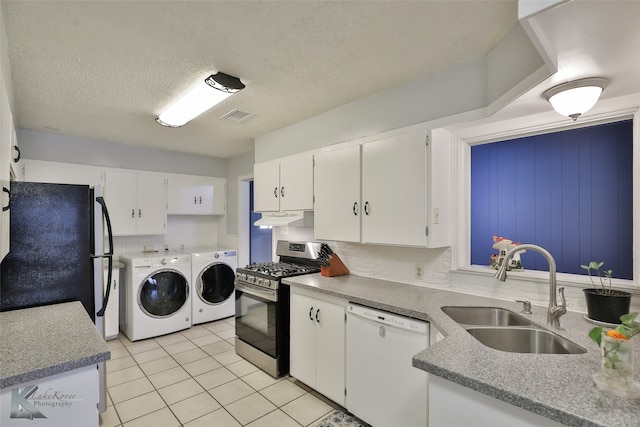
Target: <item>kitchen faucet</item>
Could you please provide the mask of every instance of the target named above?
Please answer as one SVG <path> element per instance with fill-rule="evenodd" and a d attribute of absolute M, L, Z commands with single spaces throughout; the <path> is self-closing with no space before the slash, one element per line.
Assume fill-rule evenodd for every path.
<path fill-rule="evenodd" d="M 547 315 L 547 323 L 554 328 L 560 328 L 559 318 L 566 313 L 566 301 L 564 293 L 564 287 L 558 288 L 561 296 L 562 305 L 558 306 L 557 300 L 556 283 L 556 264 L 554 259 L 550 253 L 545 249 L 537 245 L 531 244 L 522 244 L 512 248 L 506 253 L 498 270 L 495 275 L 495 279 L 505 282 L 507 275 L 507 267 L 514 254 L 523 250 L 531 250 L 539 253 L 544 256 L 548 263 L 549 267 L 549 288 L 550 292 L 549 299 L 549 303 Z"/>

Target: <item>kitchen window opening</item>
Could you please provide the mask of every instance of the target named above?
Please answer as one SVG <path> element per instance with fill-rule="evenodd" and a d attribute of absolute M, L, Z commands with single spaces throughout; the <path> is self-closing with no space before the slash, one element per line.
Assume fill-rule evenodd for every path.
<path fill-rule="evenodd" d="M 471 146 L 471 264 L 487 266 L 494 252 L 492 236 L 496 235 L 524 243 L 535 243 L 548 249 L 556 260 L 558 273 L 586 274 L 579 266 L 592 260 L 605 261 L 605 269 L 612 269 L 614 278 L 633 280 L 633 120 L 626 120 L 594 126 Z M 522 253 L 522 263 L 526 270 L 547 270 L 545 260 L 535 254 Z"/>

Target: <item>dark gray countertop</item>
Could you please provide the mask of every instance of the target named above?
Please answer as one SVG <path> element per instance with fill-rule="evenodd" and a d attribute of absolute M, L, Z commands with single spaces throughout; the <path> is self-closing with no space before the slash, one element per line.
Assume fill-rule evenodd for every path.
<path fill-rule="evenodd" d="M 72 302 L 5 312 L 0 313 L 0 389 L 103 362 L 110 358 L 110 352 L 105 342 L 98 333 L 93 323 L 80 302 Z"/>
<path fill-rule="evenodd" d="M 476 340 L 442 311 L 441 307 L 446 305 L 503 307 L 516 312 L 521 312 L 521 304 L 513 302 L 351 275 L 324 278 L 319 273 L 284 279 L 285 284 L 343 298 L 352 302 L 431 322 L 446 337 L 413 357 L 413 366 L 469 388 L 567 425 L 580 426 L 640 426 L 640 400 L 626 400 L 607 394 L 596 387 L 591 375 L 600 368 L 600 350 L 588 337 L 588 332 L 594 325 L 586 321 L 583 313 L 569 312 L 560 318 L 561 329 L 553 331 L 586 348 L 587 353 L 574 355 L 539 355 L 502 352 L 485 346 Z M 532 306 L 533 315 L 524 315 L 540 326 L 546 327 L 546 307 Z M 636 367 L 640 367 L 640 340 L 635 339 Z"/>

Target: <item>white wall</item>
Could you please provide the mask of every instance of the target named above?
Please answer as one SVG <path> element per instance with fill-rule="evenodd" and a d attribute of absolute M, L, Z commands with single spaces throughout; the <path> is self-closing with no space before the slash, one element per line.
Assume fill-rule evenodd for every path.
<path fill-rule="evenodd" d="M 238 199 L 239 191 L 238 187 L 239 177 L 253 174 L 254 152 L 252 151 L 229 159 L 228 158 L 227 165 L 227 220 L 225 233 L 229 235 L 238 235 L 238 212 L 239 206 Z"/>
<path fill-rule="evenodd" d="M 31 130 L 19 129 L 17 135 L 21 151 L 23 157 L 28 159 L 111 167 L 118 168 L 165 172 L 178 173 L 226 178 L 227 162 L 223 159 L 129 145 L 84 138 L 80 138 Z"/>
<path fill-rule="evenodd" d="M 486 62 L 484 58 L 478 58 L 461 65 L 402 86 L 381 92 L 271 133 L 256 138 L 255 151 L 255 161 L 260 162 L 360 138 L 427 121 L 485 107 L 487 98 L 486 85 Z"/>

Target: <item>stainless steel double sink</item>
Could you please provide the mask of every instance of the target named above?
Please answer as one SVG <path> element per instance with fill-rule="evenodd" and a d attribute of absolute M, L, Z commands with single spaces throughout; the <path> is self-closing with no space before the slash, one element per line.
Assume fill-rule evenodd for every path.
<path fill-rule="evenodd" d="M 494 349 L 507 352 L 541 354 L 579 354 L 586 353 L 585 349 L 569 340 L 545 328 L 536 325 L 527 318 L 507 309 L 496 307 L 447 306 L 441 308 L 445 313 L 464 328 L 470 335 L 483 344 Z"/>

